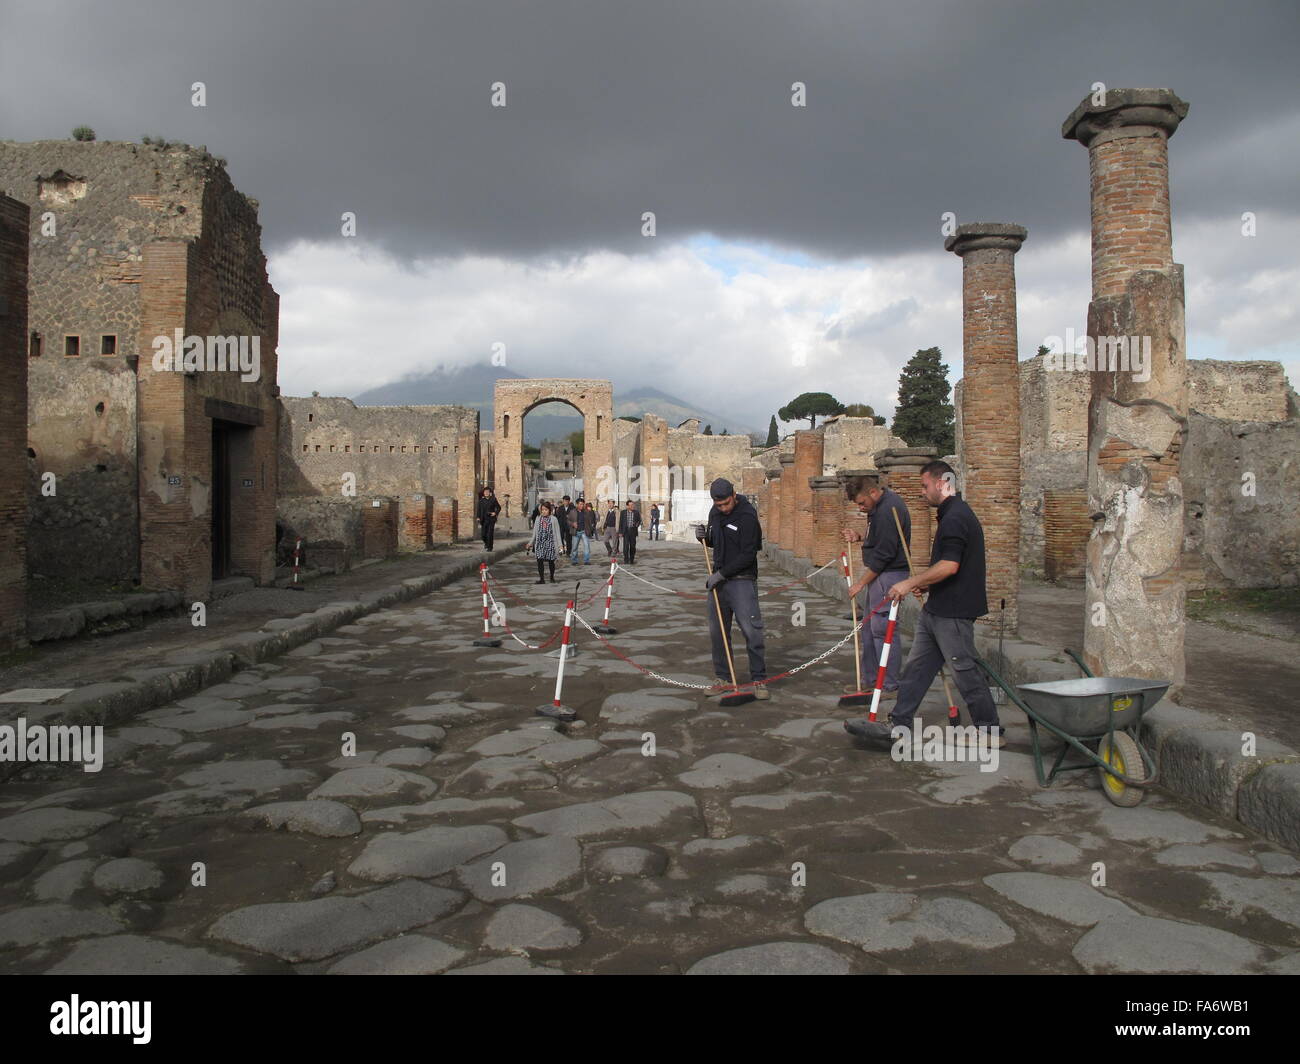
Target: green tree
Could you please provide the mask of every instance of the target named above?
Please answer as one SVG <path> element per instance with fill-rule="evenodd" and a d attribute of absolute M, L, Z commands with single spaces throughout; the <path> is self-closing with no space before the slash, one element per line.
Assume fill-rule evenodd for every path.
<path fill-rule="evenodd" d="M 772 415 L 770 422 L 765 447 L 771 447 L 779 445 L 779 436 L 776 416 Z"/>
<path fill-rule="evenodd" d="M 584 453 L 584 430 L 578 430 L 569 434 L 568 439 L 573 455 L 576 457 Z"/>
<path fill-rule="evenodd" d="M 701 435 L 705 435 L 709 436 L 713 435 L 711 424 L 705 425 L 705 427 Z"/>
<path fill-rule="evenodd" d="M 909 446 L 933 446 L 941 456 L 955 452 L 954 409 L 949 400 L 951 390 L 947 378 L 948 366 L 941 361 L 942 357 L 939 347 L 917 351 L 904 368 L 899 379 L 899 400 L 894 419 L 893 433 L 906 441 Z"/>
<path fill-rule="evenodd" d="M 96 141 L 96 136 L 95 132 L 91 127 L 85 126 L 77 126 L 71 132 L 71 137 L 75 140 L 85 142 Z"/>
<path fill-rule="evenodd" d="M 720 434 L 720 435 L 725 436 L 729 435 L 728 434 L 728 430 L 724 427 Z"/>
<path fill-rule="evenodd" d="M 844 413 L 844 406 L 828 393 L 819 393 L 807 392 L 801 394 L 777 412 L 782 421 L 809 420 L 811 428 L 816 428 L 816 419 L 817 415 L 830 416 Z"/>

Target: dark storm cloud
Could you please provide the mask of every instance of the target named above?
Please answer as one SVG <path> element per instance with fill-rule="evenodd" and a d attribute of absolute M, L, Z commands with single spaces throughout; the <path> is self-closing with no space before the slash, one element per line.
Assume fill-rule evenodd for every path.
<path fill-rule="evenodd" d="M 1191 103 L 1191 115 L 1173 143 L 1175 207 L 1180 221 L 1245 210 L 1291 210 L 1297 168 L 1296 3 L 977 3 L 661 0 L 652 3 L 564 2 L 406 4 L 99 2 L 11 3 L 0 17 L 0 136 L 24 140 L 63 136 L 83 121 L 108 140 L 155 134 L 201 144 L 228 158 L 237 186 L 260 199 L 268 244 L 335 237 L 342 211 L 357 211 L 361 234 L 406 257 L 452 256 L 471 251 L 518 256 L 564 256 L 597 247 L 638 250 L 641 212 L 655 210 L 661 239 L 707 230 L 726 240 L 762 240 L 837 257 L 939 247 L 939 215 L 1026 223 L 1037 240 L 1087 226 L 1086 152 L 1059 137 L 1060 123 L 1094 83 L 1171 87 Z M 207 82 L 208 108 L 190 107 L 189 85 Z M 509 107 L 489 108 L 489 85 L 507 85 Z M 793 81 L 808 85 L 808 108 L 789 106 Z"/>

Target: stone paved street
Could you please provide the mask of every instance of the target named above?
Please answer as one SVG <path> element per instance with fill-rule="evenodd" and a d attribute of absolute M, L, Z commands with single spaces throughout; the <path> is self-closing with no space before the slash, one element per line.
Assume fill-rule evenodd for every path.
<path fill-rule="evenodd" d="M 970 764 L 902 764 L 847 737 L 835 699 L 852 681 L 851 649 L 774 685 L 772 700 L 726 710 L 699 690 L 665 686 L 611 655 L 580 629 L 563 696 L 580 720 L 564 725 L 534 715 L 552 696 L 557 658 L 506 639 L 498 650 L 472 646 L 481 612 L 476 581 L 462 581 L 398 608 L 374 613 L 282 658 L 112 729 L 103 772 L 31 772 L 0 790 L 0 969 L 7 972 L 596 973 L 1171 972 L 1300 973 L 1300 860 L 1276 846 L 1157 790 L 1133 810 L 1109 805 L 1090 771 L 1046 790 L 1037 787 L 1020 712 L 1003 708 L 1012 739 L 993 774 Z M 702 600 L 677 598 L 620 573 L 614 603 L 615 646 L 642 665 L 689 684 L 712 683 Z M 772 673 L 806 661 L 845 635 L 844 605 L 797 587 L 763 597 Z M 590 567 L 559 566 L 559 584 L 537 587 L 531 561 L 515 555 L 495 575 L 543 613 L 527 613 L 506 596 L 507 618 L 520 639 L 536 644 L 554 632 L 575 572 L 585 599 L 607 574 L 599 548 Z M 633 574 L 698 594 L 703 562 L 693 544 L 642 543 Z M 938 685 L 921 714 L 937 724 L 945 714 Z M 356 734 L 356 756 L 341 756 L 345 733 Z M 584 610 L 592 624 L 600 618 L 603 594 Z M 761 590 L 788 581 L 765 568 Z M 806 625 L 791 624 L 796 602 L 806 606 Z"/>

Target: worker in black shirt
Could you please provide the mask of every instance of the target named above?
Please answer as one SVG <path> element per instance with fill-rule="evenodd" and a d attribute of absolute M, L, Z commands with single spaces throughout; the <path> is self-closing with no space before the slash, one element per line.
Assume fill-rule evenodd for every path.
<path fill-rule="evenodd" d="M 908 576 L 909 568 L 906 553 L 898 531 L 900 525 L 910 547 L 911 518 L 905 502 L 897 493 L 882 485 L 876 476 L 865 475 L 848 478 L 845 484 L 846 496 L 857 504 L 860 512 L 868 514 L 868 529 L 862 549 L 863 570 L 850 590 L 851 599 L 866 589 L 868 593 L 867 607 L 868 619 L 862 630 L 861 647 L 862 675 L 874 675 L 880 661 L 887 625 L 887 606 L 877 609 L 888 596 L 890 588 Z M 901 646 L 891 648 L 881 694 L 882 700 L 893 700 L 898 693 Z M 858 532 L 845 528 L 844 535 L 847 544 L 864 539 Z"/>
<path fill-rule="evenodd" d="M 988 613 L 985 584 L 985 547 L 982 525 L 955 488 L 955 471 L 944 461 L 932 461 L 921 468 L 921 493 L 929 505 L 937 508 L 938 523 L 928 569 L 893 585 L 887 597 L 900 602 L 906 595 L 928 590 L 928 597 L 917 621 L 913 644 L 905 665 L 895 705 L 889 716 L 889 723 L 861 720 L 845 722 L 846 730 L 859 737 L 889 741 L 892 727 L 903 726 L 912 730 L 915 713 L 946 658 L 974 726 L 987 733 L 987 742 L 998 747 L 1004 746 L 998 715 L 982 673 L 975 664 L 974 620 Z"/>
<path fill-rule="evenodd" d="M 731 691 L 730 668 L 718 618 L 720 608 L 729 643 L 733 615 L 745 637 L 752 685 L 750 691 L 757 699 L 765 700 L 771 697 L 766 685 L 765 634 L 757 595 L 758 553 L 762 547 L 762 533 L 757 511 L 746 498 L 737 496 L 731 481 L 718 477 L 709 487 L 713 503 L 705 524 L 696 526 L 696 537 L 713 547 L 713 570 L 705 584 L 711 600 L 716 588 L 718 607 L 711 601 L 707 605 L 715 678 L 727 691 Z"/>

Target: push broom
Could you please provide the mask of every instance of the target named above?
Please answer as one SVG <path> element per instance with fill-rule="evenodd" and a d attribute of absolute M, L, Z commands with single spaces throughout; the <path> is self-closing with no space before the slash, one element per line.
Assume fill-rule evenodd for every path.
<path fill-rule="evenodd" d="M 940 673 L 949 710 L 948 724 L 955 727 L 959 722 L 959 712 L 954 702 L 945 667 L 941 665 Z M 908 565 L 910 576 L 915 577 L 915 571 L 907 540 L 903 533 L 901 523 L 896 509 L 891 509 Z"/>
<path fill-rule="evenodd" d="M 854 632 L 854 655 L 856 686 L 855 690 L 840 697 L 838 705 L 842 707 L 858 706 L 867 704 L 871 701 L 872 693 L 862 691 L 861 676 L 860 642 L 856 604 L 856 596 L 850 595 L 852 617 Z M 841 552 L 841 560 L 847 585 L 851 592 L 853 583 L 852 576 L 852 564 L 850 552 Z"/>
<path fill-rule="evenodd" d="M 736 677 L 733 658 L 716 588 L 712 587 L 712 595 L 729 668 L 733 692 L 723 695 L 719 700 L 720 705 L 729 707 L 745 704 L 756 700 L 756 696 L 751 692 L 745 692 L 740 690 Z M 706 564 L 706 571 L 712 576 L 712 567 L 709 557 L 707 541 L 701 540 Z"/>

